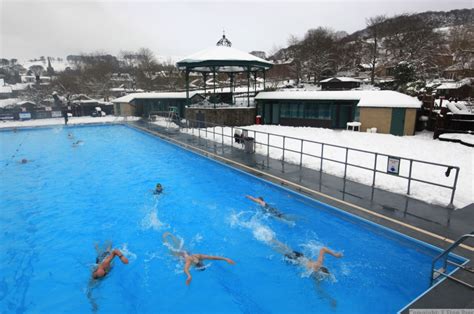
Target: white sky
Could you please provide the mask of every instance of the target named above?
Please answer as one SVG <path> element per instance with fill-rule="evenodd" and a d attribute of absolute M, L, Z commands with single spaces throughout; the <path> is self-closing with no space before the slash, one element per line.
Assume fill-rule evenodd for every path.
<path fill-rule="evenodd" d="M 71 0 L 55 1 L 33 0 L 0 0 L 0 57 L 24 59 L 42 56 L 64 57 L 69 54 L 75 54 L 98 51 L 116 54 L 121 50 L 136 50 L 141 47 L 151 48 L 157 55 L 179 57 L 187 55 L 215 44 L 221 36 L 223 28 L 235 48 L 246 51 L 257 50 L 268 52 L 275 46 L 285 46 L 290 33 L 302 37 L 308 29 L 325 26 L 351 33 L 365 27 L 365 18 L 381 14 L 393 15 L 400 13 L 410 13 L 428 11 L 448 11 L 453 9 L 472 8 L 472 0 L 400 0 L 394 1 L 384 0 L 374 1 L 336 0 L 328 1 L 216 1 L 212 2 L 190 1 L 121 1 Z"/>

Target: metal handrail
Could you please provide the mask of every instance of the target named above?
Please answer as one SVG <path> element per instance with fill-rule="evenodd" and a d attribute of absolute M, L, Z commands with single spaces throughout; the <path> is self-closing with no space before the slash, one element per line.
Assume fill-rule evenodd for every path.
<path fill-rule="evenodd" d="M 450 252 L 461 244 L 467 239 L 470 238 L 474 238 L 474 231 L 471 232 L 471 233 L 461 236 L 458 240 L 453 243 L 446 249 L 443 252 L 433 259 L 431 268 L 431 272 L 430 285 L 432 285 L 434 280 L 434 272 L 441 273 L 441 272 L 435 270 L 435 265 L 437 261 L 444 257 L 443 266 L 442 268 L 444 273 L 445 269 L 446 271 L 448 260 L 448 256 L 447 256 Z"/>
<path fill-rule="evenodd" d="M 195 127 L 200 130 L 202 125 L 205 129 L 212 127 L 212 133 L 215 139 L 215 134 L 220 135 L 223 143 L 224 137 L 231 139 L 231 144 L 233 147 L 233 136 L 234 130 L 241 130 L 254 135 L 255 143 L 263 146 L 267 146 L 267 159 L 269 156 L 269 149 L 272 148 L 282 150 L 282 162 L 285 162 L 285 152 L 290 152 L 300 154 L 300 167 L 302 166 L 303 156 L 307 156 L 321 159 L 319 171 L 323 171 L 323 160 L 338 163 L 344 165 L 344 179 L 346 179 L 347 171 L 347 166 L 358 168 L 373 172 L 372 188 L 375 186 L 376 173 L 388 174 L 386 171 L 377 170 L 378 157 L 394 157 L 404 161 L 409 162 L 409 169 L 408 176 L 402 175 L 396 177 L 408 180 L 407 189 L 407 194 L 410 195 L 411 187 L 411 181 L 432 185 L 448 189 L 452 191 L 448 207 L 454 207 L 453 204 L 460 169 L 459 167 L 416 159 L 407 158 L 399 156 L 390 155 L 383 153 L 370 151 L 333 144 L 298 138 L 289 136 L 258 131 L 240 127 L 231 127 L 231 135 L 225 134 L 223 130 L 225 126 L 209 122 L 190 119 L 186 119 L 186 124 L 185 129 L 192 129 L 193 135 Z M 435 182 L 431 182 L 412 177 L 412 171 L 413 163 L 418 163 L 447 168 L 446 173 L 448 177 L 451 170 L 456 170 L 454 181 L 452 186 L 442 184 Z M 348 162 L 349 151 L 359 152 L 372 155 L 374 159 L 373 169 L 366 166 L 358 165 Z M 345 150 L 345 160 L 337 160 L 330 158 L 324 156 L 324 147 L 332 147 Z M 311 144 L 321 145 L 321 152 L 319 156 L 304 152 L 303 149 L 306 143 Z M 294 140 L 301 143 L 299 151 L 285 147 L 286 140 Z M 282 138 L 283 147 L 277 146 L 270 144 L 270 136 Z M 260 142 L 256 140 L 257 134 L 266 135 L 267 139 L 267 143 Z M 216 133 L 215 126 L 222 127 L 221 132 Z"/>

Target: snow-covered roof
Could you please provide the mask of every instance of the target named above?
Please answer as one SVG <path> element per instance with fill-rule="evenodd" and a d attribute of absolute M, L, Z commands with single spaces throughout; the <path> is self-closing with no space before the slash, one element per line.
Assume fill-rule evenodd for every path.
<path fill-rule="evenodd" d="M 0 99 L 0 108 L 3 108 L 8 106 L 15 105 L 20 101 L 21 101 L 21 99 L 15 98 L 10 98 L 6 99 Z"/>
<path fill-rule="evenodd" d="M 257 100 L 269 99 L 284 100 L 358 100 L 358 107 L 380 107 L 409 108 L 420 108 L 422 103 L 418 99 L 395 91 L 381 90 L 383 91 L 367 91 L 296 91 L 274 92 L 259 92 L 255 98 Z"/>
<path fill-rule="evenodd" d="M 251 66 L 253 70 L 264 68 L 269 69 L 273 64 L 273 63 L 248 53 L 231 47 L 223 46 L 214 46 L 195 53 L 177 62 L 177 68 L 184 69 L 188 66 L 193 66 L 193 71 L 212 71 L 211 66 L 217 66 L 219 72 L 237 72 L 246 71 L 247 64 Z M 211 65 L 208 63 L 214 63 Z"/>
<path fill-rule="evenodd" d="M 27 101 L 27 100 L 25 101 L 21 101 L 16 103 L 16 105 L 23 106 L 21 105 L 31 104 L 36 105 L 36 103 L 32 101 Z"/>
<path fill-rule="evenodd" d="M 11 86 L 0 86 L 0 93 L 4 94 L 8 94 L 12 93 L 12 89 Z"/>
<path fill-rule="evenodd" d="M 470 81 L 469 79 L 465 79 L 457 82 L 445 82 L 440 85 L 437 88 L 436 86 L 436 90 L 455 89 L 457 89 L 463 86 L 467 85 L 471 85 Z"/>
<path fill-rule="evenodd" d="M 132 93 L 112 100 L 113 103 L 128 103 L 136 99 L 186 99 L 186 92 L 146 92 L 142 93 Z M 198 93 L 194 91 L 189 91 L 189 99 Z"/>
<path fill-rule="evenodd" d="M 350 77 L 332 77 L 320 81 L 320 83 L 324 83 L 329 82 L 335 80 L 337 80 L 341 82 L 355 82 L 360 83 L 361 81 L 357 79 Z"/>

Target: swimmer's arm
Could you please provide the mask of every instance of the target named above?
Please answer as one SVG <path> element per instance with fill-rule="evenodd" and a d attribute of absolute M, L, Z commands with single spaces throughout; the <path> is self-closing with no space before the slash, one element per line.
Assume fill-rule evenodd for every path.
<path fill-rule="evenodd" d="M 186 274 L 187 275 L 186 284 L 189 285 L 192 279 L 192 277 L 189 270 L 191 265 L 191 261 L 190 259 L 186 259 L 186 262 L 184 267 L 184 271 Z"/>
<path fill-rule="evenodd" d="M 265 202 L 257 198 L 251 197 L 253 196 L 246 195 L 246 199 L 247 198 L 258 204 L 262 206 L 265 206 L 266 204 Z"/>
<path fill-rule="evenodd" d="M 230 259 L 225 257 L 213 256 L 200 254 L 196 254 L 199 259 L 204 260 L 223 260 L 229 263 L 230 264 L 235 264 L 235 262 L 234 261 Z"/>
<path fill-rule="evenodd" d="M 117 249 L 114 249 L 109 256 L 108 256 L 104 259 L 104 263 L 106 262 L 110 263 L 115 257 L 117 255 L 123 264 L 127 264 L 129 263 L 128 259 L 124 256 L 122 252 Z"/>

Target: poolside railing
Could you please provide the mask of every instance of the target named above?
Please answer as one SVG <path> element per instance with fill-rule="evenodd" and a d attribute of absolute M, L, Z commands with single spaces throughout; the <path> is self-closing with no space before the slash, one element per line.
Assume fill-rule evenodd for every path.
<path fill-rule="evenodd" d="M 264 155 L 269 159 L 272 155 L 271 150 L 281 151 L 281 163 L 297 165 L 301 168 L 307 158 L 316 158 L 319 162 L 316 171 L 334 174 L 344 179 L 344 193 L 345 191 L 345 182 L 348 177 L 348 167 L 358 168 L 369 172 L 371 176 L 362 183 L 376 187 L 377 174 L 391 175 L 394 179 L 398 178 L 407 181 L 405 193 L 410 196 L 412 189 L 412 182 L 417 182 L 446 189 L 451 191 L 448 207 L 452 208 L 460 170 L 458 166 L 444 164 L 392 155 L 317 141 L 249 129 L 244 127 L 232 126 L 224 126 L 204 121 L 184 119 L 177 124 L 179 131 L 194 135 L 200 138 L 210 139 L 221 142 L 223 146 L 227 144 L 233 147 L 242 148 L 242 145 L 234 142 L 234 136 L 236 129 L 248 137 L 252 135 L 256 145 L 260 145 L 260 150 L 257 154 Z M 388 161 L 398 161 L 399 171 L 395 174 L 388 171 Z M 450 184 L 442 184 L 435 181 L 441 176 L 450 177 L 454 170 L 454 178 Z M 365 164 L 359 164 L 353 161 L 358 154 L 364 155 Z M 331 163 L 343 165 L 343 171 L 337 171 L 333 168 L 327 171 Z M 157 112 L 155 114 L 166 118 L 166 113 Z M 432 174 L 425 178 L 419 178 L 421 174 Z M 307 151 L 320 151 L 317 155 Z M 415 164 L 417 172 L 415 177 Z M 337 156 L 344 156 L 343 159 Z"/>

